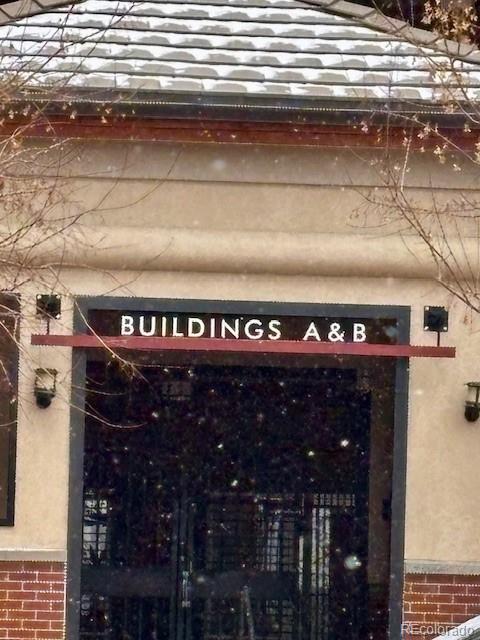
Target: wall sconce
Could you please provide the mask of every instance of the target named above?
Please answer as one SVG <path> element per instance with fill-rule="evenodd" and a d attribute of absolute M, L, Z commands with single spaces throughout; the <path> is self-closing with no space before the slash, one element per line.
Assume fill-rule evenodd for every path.
<path fill-rule="evenodd" d="M 447 309 L 443 307 L 433 306 L 424 306 L 424 330 L 427 331 L 440 333 L 448 331 L 448 327 L 449 315 Z"/>
<path fill-rule="evenodd" d="M 480 382 L 466 382 L 468 398 L 465 404 L 465 419 L 469 422 L 473 422 L 477 421 L 480 416 Z"/>
<path fill-rule="evenodd" d="M 35 370 L 34 393 L 36 399 L 36 403 L 39 408 L 46 408 L 50 406 L 52 400 L 56 394 L 56 386 L 57 370 L 53 369 L 39 368 Z"/>
<path fill-rule="evenodd" d="M 38 294 L 36 297 L 36 314 L 48 319 L 59 319 L 61 316 L 61 296 L 57 294 Z"/>

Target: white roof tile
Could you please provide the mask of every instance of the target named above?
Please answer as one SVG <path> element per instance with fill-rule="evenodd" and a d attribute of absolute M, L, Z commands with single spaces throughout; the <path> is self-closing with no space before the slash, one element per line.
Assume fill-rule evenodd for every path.
<path fill-rule="evenodd" d="M 64 86 L 87 88 L 116 88 L 158 92 L 269 96 L 361 98 L 428 100 L 440 99 L 446 93 L 436 70 L 452 62 L 442 53 L 359 23 L 354 19 L 295 0 L 212 0 L 168 1 L 86 0 L 80 4 L 55 9 L 0 27 L 0 51 L 3 69 L 21 69 L 31 84 L 59 82 Z M 480 89 L 480 65 L 460 62 L 463 80 L 475 97 Z"/>

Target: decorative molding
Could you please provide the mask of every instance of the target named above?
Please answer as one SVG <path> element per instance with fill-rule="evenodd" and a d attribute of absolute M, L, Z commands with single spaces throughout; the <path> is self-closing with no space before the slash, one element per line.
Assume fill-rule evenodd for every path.
<path fill-rule="evenodd" d="M 38 241 L 42 240 L 43 253 L 31 262 L 31 266 L 47 266 L 74 267 L 112 270 L 152 271 L 156 270 L 219 273 L 295 275 L 367 277 L 438 278 L 438 269 L 425 244 L 418 237 L 398 234 L 394 236 L 357 234 L 302 233 L 259 231 L 202 230 L 187 228 L 164 228 L 120 227 L 93 225 L 79 225 L 75 230 L 79 241 L 65 246 L 61 232 L 45 240 L 38 233 Z M 475 238 L 467 238 L 462 242 L 452 238 L 448 247 L 457 258 L 455 275 L 461 278 L 475 259 L 479 244 Z M 30 246 L 20 240 L 17 249 L 19 256 L 28 254 Z M 30 242 L 36 242 L 34 233 Z"/>
<path fill-rule="evenodd" d="M 430 560 L 405 560 L 405 573 L 420 574 L 445 574 L 468 575 L 480 575 L 480 561 L 476 562 L 442 562 Z"/>
<path fill-rule="evenodd" d="M 0 549 L 0 561 L 45 561 L 66 562 L 67 556 L 66 550 L 62 549 L 20 549 Z"/>

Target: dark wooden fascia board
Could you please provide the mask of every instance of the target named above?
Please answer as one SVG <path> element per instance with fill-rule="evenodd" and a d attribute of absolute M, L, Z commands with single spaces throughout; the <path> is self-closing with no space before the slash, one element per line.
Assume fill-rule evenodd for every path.
<path fill-rule="evenodd" d="M 363 124 L 336 125 L 332 124 L 265 123 L 208 120 L 158 119 L 107 117 L 78 117 L 74 119 L 63 115 L 24 125 L 21 136 L 27 138 L 44 138 L 90 140 L 128 140 L 189 143 L 258 144 L 324 147 L 381 148 L 386 146 L 399 148 L 405 145 L 405 128 L 398 126 L 370 126 Z M 411 148 L 434 148 L 446 139 L 453 145 L 464 150 L 475 149 L 478 142 L 478 131 L 467 132 L 459 128 L 434 131 L 427 138 L 413 135 L 410 144 Z M 0 128 L 0 135 L 9 136 L 19 131 L 19 122 L 7 121 Z"/>

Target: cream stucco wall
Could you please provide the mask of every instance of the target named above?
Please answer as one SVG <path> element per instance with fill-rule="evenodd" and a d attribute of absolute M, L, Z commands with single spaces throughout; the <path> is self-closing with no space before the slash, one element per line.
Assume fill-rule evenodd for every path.
<path fill-rule="evenodd" d="M 480 512 L 476 509 L 480 484 L 480 427 L 463 420 L 464 382 L 479 377 L 480 324 L 469 316 L 462 305 L 432 281 L 425 255 L 419 262 L 407 252 L 392 258 L 392 251 L 402 251 L 381 230 L 356 227 L 349 218 L 363 201 L 357 187 L 375 185 L 376 176 L 370 165 L 348 151 L 235 146 L 172 146 L 159 144 L 113 143 L 81 146 L 77 160 L 69 165 L 67 186 L 79 209 L 87 204 L 93 210 L 82 222 L 100 229 L 100 235 L 82 231 L 82 249 L 51 285 L 65 295 L 63 319 L 52 323 L 51 332 L 71 333 L 71 295 L 119 295 L 145 297 L 333 303 L 406 305 L 412 308 L 411 343 L 435 344 L 436 336 L 423 332 L 423 305 L 444 305 L 450 308 L 450 329 L 443 342 L 458 347 L 456 360 L 411 360 L 407 471 L 406 558 L 410 563 L 440 563 L 447 571 L 449 566 L 480 567 Z M 29 347 L 29 333 L 43 330 L 33 313 L 34 293 L 48 284 L 49 276 L 43 273 L 44 282 L 24 286 L 25 319 L 22 328 L 24 349 L 21 359 L 15 527 L 0 529 L 0 554 L 65 558 L 67 535 L 69 417 L 71 354 L 68 349 Z M 453 181 L 445 168 L 418 159 L 411 183 L 419 198 L 431 198 L 429 182 L 438 187 L 438 198 L 453 198 L 454 192 L 444 187 Z M 34 366 L 56 367 L 60 373 L 59 395 L 48 410 L 38 410 L 33 401 L 32 391 Z M 172 229 L 188 232 L 199 229 L 206 233 L 190 237 L 186 257 L 176 260 L 183 245 Z M 466 171 L 456 178 L 455 191 L 475 187 L 474 177 Z M 89 237 L 108 244 L 114 236 L 115 248 L 93 252 Z M 284 244 L 278 256 L 269 257 L 277 242 Z M 226 246 L 220 261 L 217 240 Z M 248 259 L 248 255 L 264 257 L 264 263 Z M 298 245 L 295 261 L 287 252 Z M 90 256 L 96 269 L 85 268 Z M 328 260 L 317 260 L 318 254 L 328 255 Z M 368 236 L 364 245 L 357 235 Z M 244 262 L 235 258 L 245 252 Z"/>

